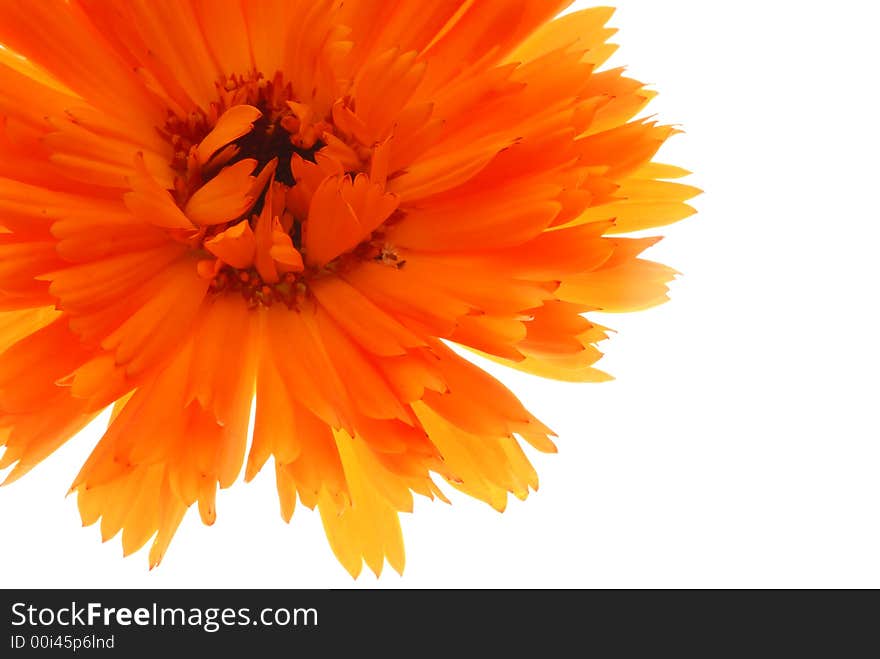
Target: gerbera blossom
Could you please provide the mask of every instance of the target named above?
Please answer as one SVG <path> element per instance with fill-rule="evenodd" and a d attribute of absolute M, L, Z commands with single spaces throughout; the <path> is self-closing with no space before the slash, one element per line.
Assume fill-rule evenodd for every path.
<path fill-rule="evenodd" d="M 151 542 L 150 566 L 158 564 L 187 509 L 195 503 L 205 524 L 214 522 L 216 491 L 273 463 L 283 519 L 290 520 L 297 503 L 319 510 L 332 550 L 351 574 L 405 564 L 398 513 L 412 510 L 414 493 L 445 500 L 440 481 L 503 510 L 509 494 L 524 499 L 539 481 L 520 444 L 552 453 L 551 432 L 504 386 L 450 348 L 454 344 L 538 376 L 578 382 L 607 379 L 594 365 L 607 332 L 584 314 L 638 310 L 664 301 L 673 270 L 639 257 L 657 239 L 618 236 L 686 218 L 695 189 L 672 181 L 687 172 L 652 160 L 674 128 L 635 118 L 654 94 L 618 69 L 598 70 L 611 53 L 608 8 L 588 9 L 557 18 L 569 1 L 372 0 L 3 0 L 0 5 L 0 434 L 8 483 L 26 473 L 111 404 L 111 424 L 72 484 L 84 524 L 99 523 L 105 541 L 121 532 L 125 555 Z"/>

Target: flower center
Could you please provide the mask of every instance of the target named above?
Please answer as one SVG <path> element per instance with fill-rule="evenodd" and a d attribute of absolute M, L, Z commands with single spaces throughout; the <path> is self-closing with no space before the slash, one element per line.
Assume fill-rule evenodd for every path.
<path fill-rule="evenodd" d="M 335 268 L 340 255 L 328 261 L 315 258 L 305 260 L 304 228 L 308 220 L 310 200 L 317 182 L 325 177 L 316 163 L 316 154 L 327 146 L 326 135 L 333 136 L 333 124 L 325 118 L 312 116 L 310 109 L 296 100 L 290 86 L 277 74 L 271 81 L 259 74 L 232 77 L 217 84 L 219 101 L 206 110 L 200 108 L 185 118 L 171 114 L 162 132 L 174 148 L 173 168 L 177 173 L 173 197 L 198 229 L 184 238 L 201 257 L 199 274 L 211 280 L 211 290 L 217 294 L 240 293 L 251 307 L 281 303 L 294 308 L 305 293 L 308 280 Z M 298 190 L 294 162 L 299 173 L 308 172 L 308 186 Z M 352 186 L 358 168 L 343 175 Z M 361 243 L 352 253 L 365 251 Z"/>
<path fill-rule="evenodd" d="M 261 170 L 274 159 L 278 159 L 275 175 L 275 180 L 287 186 L 293 186 L 295 181 L 291 167 L 291 158 L 295 154 L 310 162 L 315 162 L 315 153 L 323 147 L 324 143 L 318 140 L 310 147 L 294 146 L 293 137 L 280 120 L 272 120 L 266 113 L 265 108 L 256 107 L 264 113 L 254 124 L 253 129 L 247 134 L 231 143 L 239 149 L 239 154 L 228 163 L 230 164 L 245 159 L 251 158 L 257 161 L 256 171 Z"/>
<path fill-rule="evenodd" d="M 321 138 L 324 131 L 332 131 L 332 124 L 324 120 L 315 121 L 310 117 L 297 117 L 294 108 L 302 112 L 304 108 L 294 101 L 292 89 L 278 74 L 270 81 L 258 73 L 246 76 L 231 76 L 217 84 L 219 100 L 207 110 L 199 108 L 184 119 L 172 113 L 160 133 L 174 145 L 173 167 L 179 174 L 175 187 L 175 196 L 181 207 L 200 189 L 228 167 L 245 160 L 255 161 L 254 174 L 261 172 L 270 164 L 274 167 L 273 180 L 291 188 L 296 182 L 291 166 L 291 157 L 297 155 L 307 162 L 315 163 L 315 154 L 326 145 Z M 223 144 L 215 151 L 200 151 L 229 110 L 246 106 L 258 113 L 243 134 Z M 258 214 L 262 207 L 267 187 L 260 192 L 250 212 Z"/>

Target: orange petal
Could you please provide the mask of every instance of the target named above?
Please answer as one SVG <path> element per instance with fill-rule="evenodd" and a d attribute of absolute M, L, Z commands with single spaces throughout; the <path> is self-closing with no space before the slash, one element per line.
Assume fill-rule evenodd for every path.
<path fill-rule="evenodd" d="M 123 196 L 125 204 L 131 212 L 144 222 L 166 228 L 193 229 L 193 224 L 175 203 L 170 193 L 155 181 L 147 170 L 142 153 L 138 153 L 134 161 L 135 173 L 131 177 L 132 191 Z"/>
<path fill-rule="evenodd" d="M 244 16 L 240 0 L 195 0 L 192 5 L 203 29 L 206 44 L 224 73 L 229 74 L 254 70 L 254 64 L 251 56 L 249 39 L 242 35 Z"/>
<path fill-rule="evenodd" d="M 536 30 L 509 55 L 508 60 L 521 62 L 530 61 L 559 49 L 587 49 L 592 55 L 590 62 L 596 64 L 601 63 L 605 41 L 617 30 L 604 28 L 614 13 L 614 9 L 609 7 L 595 7 L 573 12 L 543 25 Z"/>
<path fill-rule="evenodd" d="M 195 259 L 184 258 L 170 265 L 163 274 L 163 284 L 145 304 L 129 316 L 115 331 L 102 341 L 102 348 L 115 353 L 117 364 L 125 366 L 127 373 L 134 374 L 148 368 L 179 346 L 181 336 L 185 336 L 200 307 L 209 283 L 198 274 Z"/>
<path fill-rule="evenodd" d="M 396 419 L 406 422 L 411 422 L 411 416 L 376 367 L 375 361 L 347 337 L 322 307 L 318 307 L 317 319 L 317 327 L 331 362 L 348 392 L 348 397 L 352 406 L 358 413 L 373 419 Z"/>
<path fill-rule="evenodd" d="M 197 148 L 197 155 L 201 163 L 206 163 L 217 150 L 235 140 L 247 134 L 253 129 L 253 123 L 263 116 L 261 111 L 251 105 L 237 105 L 230 108 L 219 117 L 214 127 L 200 143 Z"/>
<path fill-rule="evenodd" d="M 279 222 L 276 220 L 272 235 L 272 245 L 269 252 L 270 256 L 275 262 L 277 269 L 282 272 L 300 272 L 304 270 L 304 266 L 302 257 L 298 250 L 294 247 L 290 235 L 283 231 Z"/>
<path fill-rule="evenodd" d="M 558 202 L 546 199 L 524 200 L 518 196 L 488 204 L 479 202 L 452 212 L 447 208 L 411 212 L 398 224 L 389 229 L 388 241 L 398 246 L 431 251 L 445 251 L 462 249 L 465 245 L 468 249 L 495 248 L 521 244 L 538 235 L 551 224 L 562 208 Z M 550 197 L 559 190 L 549 192 Z"/>
<path fill-rule="evenodd" d="M 418 61 L 418 53 L 414 51 L 401 53 L 396 49 L 392 49 L 371 61 L 360 73 L 354 84 L 352 95 L 356 109 L 355 117 L 346 117 L 353 121 L 352 127 L 356 127 L 356 135 L 365 146 L 371 146 L 388 138 L 398 117 L 414 94 L 424 75 L 427 64 L 423 61 Z M 340 116 L 347 114 L 340 109 Z M 338 109 L 334 106 L 334 117 Z"/>
<path fill-rule="evenodd" d="M 249 267 L 253 264 L 256 247 L 255 237 L 248 220 L 245 219 L 208 240 L 204 244 L 205 248 L 220 259 L 235 268 L 244 269 Z"/>
<path fill-rule="evenodd" d="M 382 572 L 386 558 L 395 570 L 401 573 L 404 567 L 404 549 L 400 525 L 397 513 L 385 499 L 380 496 L 375 487 L 366 477 L 363 460 L 368 456 L 361 456 L 356 446 L 358 440 L 336 433 L 336 440 L 351 495 L 351 501 L 340 508 L 325 494 L 319 498 L 319 507 L 323 524 L 332 550 L 339 560 L 354 577 L 358 575 L 364 561 L 377 576 Z"/>
<path fill-rule="evenodd" d="M 257 221 L 255 233 L 256 250 L 255 255 L 255 267 L 265 283 L 276 283 L 279 279 L 279 275 L 271 254 L 275 219 L 272 213 L 274 202 L 274 185 L 270 183 L 265 196 L 263 208 Z"/>
<path fill-rule="evenodd" d="M 199 225 L 212 225 L 225 223 L 243 215 L 253 203 L 253 198 L 250 193 L 254 179 L 251 175 L 258 162 L 253 159 L 244 159 L 224 169 L 195 193 L 186 204 L 185 213 L 191 221 Z"/>
<path fill-rule="evenodd" d="M 310 289 L 320 304 L 349 335 L 363 347 L 374 354 L 382 356 L 405 355 L 408 348 L 423 346 L 423 341 L 363 295 L 358 290 L 341 279 L 336 277 L 318 278 L 310 284 Z"/>
<path fill-rule="evenodd" d="M 667 266 L 643 259 L 633 259 L 616 266 L 565 278 L 557 291 L 557 295 L 559 299 L 587 305 L 604 312 L 617 313 L 637 311 L 661 304 L 668 300 L 668 283 L 675 278 L 677 273 Z"/>
<path fill-rule="evenodd" d="M 52 306 L 48 306 L 9 311 L 0 311 L 0 354 L 14 344 L 51 323 L 62 313 Z"/>
<path fill-rule="evenodd" d="M 504 56 L 540 25 L 562 11 L 571 0 L 520 0 L 516 2 L 478 2 L 464 3 L 458 17 L 449 23 L 426 49 L 430 56 L 430 66 L 426 75 L 425 88 L 432 89 L 447 81 L 462 69 L 462 62 L 475 62 L 484 57 L 491 61 Z"/>
<path fill-rule="evenodd" d="M 74 90 L 91 105 L 114 117 L 126 120 L 131 132 L 149 134 L 164 122 L 165 111 L 160 100 L 143 85 L 137 74 L 112 47 L 112 36 L 103 34 L 91 21 L 90 17 L 80 4 L 55 0 L 35 3 L 0 2 L 0 43 L 22 54 L 68 88 Z"/>
<path fill-rule="evenodd" d="M 285 465 L 293 462 L 300 456 L 303 444 L 299 436 L 289 394 L 281 379 L 271 356 L 264 356 L 260 361 L 257 382 L 257 400 L 253 442 L 248 457 L 245 477 L 246 481 L 252 480 L 270 457 L 274 456 L 279 463 Z"/>
<path fill-rule="evenodd" d="M 366 238 L 394 212 L 399 202 L 395 195 L 384 193 L 381 187 L 371 183 L 367 175 L 359 174 L 353 181 L 348 177 L 325 179 L 315 192 L 309 210 L 309 218 L 304 229 L 306 259 L 311 265 L 322 266 L 344 252 L 351 250 Z"/>

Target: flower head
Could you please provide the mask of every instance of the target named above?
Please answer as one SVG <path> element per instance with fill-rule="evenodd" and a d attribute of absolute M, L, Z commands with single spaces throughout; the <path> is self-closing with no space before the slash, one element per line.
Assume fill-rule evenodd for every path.
<path fill-rule="evenodd" d="M 588 311 L 631 311 L 662 302 L 674 271 L 639 257 L 656 239 L 618 236 L 687 217 L 694 189 L 671 181 L 686 172 L 651 160 L 674 129 L 635 118 L 653 94 L 618 69 L 598 70 L 611 53 L 608 9 L 589 9 L 554 19 L 569 2 L 555 1 L 179 0 L 5 0 L 0 5 L 0 438 L 8 482 L 24 474 L 111 404 L 113 421 L 73 483 L 84 523 L 99 522 L 104 540 L 121 532 L 126 555 L 151 542 L 150 564 L 158 564 L 187 509 L 195 503 L 205 524 L 214 522 L 216 491 L 273 463 L 283 518 L 290 520 L 297 502 L 319 511 L 338 559 L 356 576 L 364 562 L 378 574 L 386 560 L 400 572 L 404 559 L 398 512 L 412 510 L 413 493 L 445 499 L 434 478 L 503 510 L 509 493 L 524 499 L 539 481 L 520 444 L 553 452 L 552 434 L 504 386 L 449 348 L 456 343 L 530 374 L 578 382 L 606 379 L 594 366 L 606 330 L 584 317 Z M 249 418 L 255 400 L 255 420 L 249 449 Z"/>

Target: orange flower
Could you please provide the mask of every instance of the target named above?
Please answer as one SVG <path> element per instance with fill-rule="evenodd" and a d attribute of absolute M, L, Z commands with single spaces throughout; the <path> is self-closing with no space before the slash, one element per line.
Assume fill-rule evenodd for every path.
<path fill-rule="evenodd" d="M 608 9 L 588 9 L 554 20 L 568 1 L 177 0 L 5 0 L 0 5 L 0 439 L 8 482 L 19 478 L 112 403 L 110 426 L 73 483 L 84 523 L 100 523 L 104 540 L 121 532 L 126 555 L 153 539 L 149 564 L 158 564 L 186 510 L 196 502 L 205 524 L 215 521 L 215 492 L 234 483 L 244 462 L 247 481 L 273 459 L 282 514 L 289 521 L 297 501 L 321 514 L 332 549 L 351 574 L 405 564 L 398 513 L 411 510 L 413 493 L 445 499 L 432 476 L 503 511 L 509 493 L 524 499 L 539 481 L 519 442 L 550 452 L 552 435 L 504 386 L 448 348 L 455 343 L 532 374 L 572 381 L 606 380 L 593 366 L 606 330 L 584 318 L 585 311 L 634 311 L 663 301 L 673 270 L 638 257 L 655 239 L 616 236 L 673 222 L 693 212 L 685 203 L 697 190 L 670 181 L 686 173 L 651 160 L 674 129 L 634 118 L 653 95 L 618 69 L 596 71 L 611 53 Z M 255 399 L 255 422 L 246 461 L 251 407 Z"/>

